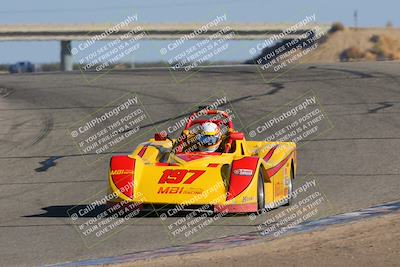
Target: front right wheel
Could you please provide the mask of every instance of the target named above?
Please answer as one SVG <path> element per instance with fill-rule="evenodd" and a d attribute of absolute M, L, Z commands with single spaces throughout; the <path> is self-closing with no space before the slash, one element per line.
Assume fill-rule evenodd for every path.
<path fill-rule="evenodd" d="M 286 201 L 285 206 L 287 206 L 291 205 L 293 200 L 292 201 L 293 184 L 294 174 L 294 170 L 292 166 L 290 172 L 290 177 L 288 186 L 288 190 L 287 203 Z"/>

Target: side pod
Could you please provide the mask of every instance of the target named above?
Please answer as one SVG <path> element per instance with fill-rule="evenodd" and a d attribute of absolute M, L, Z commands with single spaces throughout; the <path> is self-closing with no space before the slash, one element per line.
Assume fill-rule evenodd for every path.
<path fill-rule="evenodd" d="M 130 158 L 126 155 L 119 155 L 115 156 L 112 156 L 110 162 L 110 186 L 112 193 L 116 189 L 125 196 L 130 199 L 133 199 L 133 185 L 134 177 L 135 159 Z"/>
<path fill-rule="evenodd" d="M 228 189 L 226 201 L 232 200 L 236 197 L 250 188 L 252 182 L 255 178 L 259 159 L 258 157 L 245 157 L 238 160 L 233 161 L 230 176 L 229 187 Z M 218 205 L 214 206 L 214 212 L 240 213 L 253 212 L 257 212 L 257 203 L 241 203 L 243 204 L 238 204 Z"/>

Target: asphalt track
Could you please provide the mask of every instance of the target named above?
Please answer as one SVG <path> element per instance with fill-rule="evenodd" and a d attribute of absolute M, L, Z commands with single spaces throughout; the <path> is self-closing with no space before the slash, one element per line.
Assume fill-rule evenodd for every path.
<path fill-rule="evenodd" d="M 77 150 L 66 130 L 70 125 L 128 92 L 136 92 L 153 121 L 149 129 L 181 114 L 217 91 L 223 90 L 228 96 L 234 110 L 240 117 L 241 122 L 245 125 L 313 89 L 334 126 L 330 131 L 300 147 L 298 154 L 299 165 L 298 182 L 311 173 L 317 178 L 320 189 L 330 202 L 319 212 L 318 217 L 347 212 L 386 202 L 400 199 L 400 117 L 400 64 L 396 62 L 374 62 L 321 65 L 300 65 L 286 72 L 265 72 L 263 80 L 255 66 L 219 67 L 202 69 L 180 83 L 175 82 L 168 69 L 154 69 L 127 71 L 113 71 L 100 77 L 95 74 L 66 73 L 7 75 L 0 75 L 1 98 L 0 103 L 0 168 L 1 172 L 0 179 L 0 266 L 23 266 L 40 265 L 115 255 L 177 245 L 176 241 L 168 235 L 165 224 L 176 217 L 163 222 L 156 216 L 134 218 L 132 224 L 106 240 L 90 248 L 86 246 L 67 214 L 68 209 L 83 202 L 106 187 L 106 175 L 109 154 L 91 166 L 87 164 Z M 249 220 L 247 216 L 225 218 L 208 227 L 195 240 L 204 240 L 232 234 L 254 231 L 257 223 Z M 129 151 L 137 144 L 133 143 L 123 151 Z M 174 73 L 180 78 L 188 73 Z M 96 78 L 88 82 L 85 78 Z M 90 155 L 94 158 L 102 156 Z"/>

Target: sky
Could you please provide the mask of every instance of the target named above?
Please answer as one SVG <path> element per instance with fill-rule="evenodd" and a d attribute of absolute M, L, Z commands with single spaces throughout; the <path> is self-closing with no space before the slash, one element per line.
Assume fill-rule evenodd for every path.
<path fill-rule="evenodd" d="M 311 14 L 316 14 L 316 22 L 329 24 L 338 20 L 347 26 L 354 26 L 354 11 L 358 10 L 358 27 L 383 27 L 390 20 L 395 27 L 400 27 L 400 0 L 383 0 L 379 1 L 371 0 L 294 0 L 290 1 L 246 0 L 159 0 L 134 1 L 122 0 L 116 1 L 94 0 L 71 0 L 67 1 L 39 0 L 35 1 L 29 0 L 9 1 L 3 0 L 0 6 L 0 25 L 5 24 L 65 24 L 88 23 L 117 23 L 125 18 L 127 14 L 138 14 L 139 22 L 158 23 L 181 23 L 206 22 L 212 19 L 217 15 L 226 14 L 229 22 L 252 23 L 294 23 Z M 59 42 L 44 42 L 32 41 L 30 42 L 0 42 L 0 63 L 12 63 L 22 60 L 29 60 L 35 63 L 59 62 L 60 46 Z M 158 51 L 164 46 L 166 41 L 145 41 L 141 42 L 141 48 L 135 55 L 133 61 L 142 62 L 158 61 L 163 58 Z M 232 48 L 214 58 L 217 60 L 244 60 L 248 58 L 248 48 L 254 45 L 254 41 L 233 41 L 229 44 Z M 77 42 L 73 42 L 73 46 L 79 45 Z"/>

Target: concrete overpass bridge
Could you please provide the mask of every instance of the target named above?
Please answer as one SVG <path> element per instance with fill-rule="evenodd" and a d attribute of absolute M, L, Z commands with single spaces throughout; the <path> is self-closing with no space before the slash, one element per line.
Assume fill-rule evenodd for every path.
<path fill-rule="evenodd" d="M 73 62 L 73 57 L 71 53 L 71 41 L 78 41 L 89 40 L 94 37 L 101 35 L 115 25 L 111 24 L 78 24 L 30 25 L 0 25 L 0 41 L 60 41 L 61 46 L 60 61 L 62 70 L 67 71 L 72 70 Z M 154 40 L 176 40 L 188 35 L 201 28 L 205 24 L 142 24 L 134 23 L 122 27 L 116 32 L 112 32 L 104 36 L 101 40 L 109 40 L 118 39 L 139 27 L 147 34 L 141 39 Z M 235 33 L 232 40 L 264 40 L 273 36 L 279 36 L 284 31 L 294 25 L 292 24 L 242 24 L 222 23 L 210 28 L 205 32 L 200 32 L 190 39 L 206 39 L 219 32 L 227 27 Z M 331 25 L 310 23 L 305 26 L 299 27 L 287 34 L 285 34 L 283 39 L 292 39 L 298 37 L 307 32 L 316 28 L 322 31 L 328 31 Z"/>

